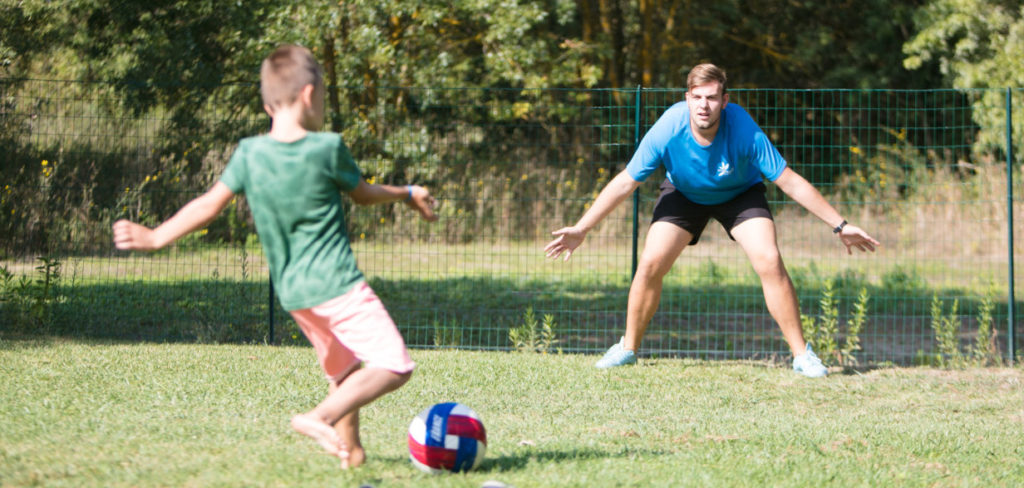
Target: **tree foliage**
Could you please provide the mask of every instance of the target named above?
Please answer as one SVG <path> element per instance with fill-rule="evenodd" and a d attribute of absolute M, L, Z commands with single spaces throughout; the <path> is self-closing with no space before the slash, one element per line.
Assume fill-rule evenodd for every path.
<path fill-rule="evenodd" d="M 491 197 L 521 195 L 530 169 L 546 167 L 554 190 L 587 194 L 628 157 L 607 140 L 630 140 L 618 131 L 620 114 L 605 108 L 626 106 L 622 91 L 568 92 L 560 88 L 682 87 L 689 68 L 700 62 L 716 62 L 728 71 L 733 88 L 941 88 L 943 77 L 958 86 L 1020 86 L 1021 11 L 1009 0 L 784 0 L 724 0 L 717 2 L 650 0 L 419 0 L 273 1 L 161 0 L 126 2 L 119 0 L 0 0 L 0 150 L 9 155 L 0 164 L 11 185 L 50 204 L 80 193 L 68 214 L 83 215 L 83 222 L 126 216 L 166 215 L 197 189 L 209 184 L 235 140 L 266 128 L 257 86 L 260 60 L 278 44 L 290 42 L 310 47 L 326 69 L 328 129 L 340 132 L 378 181 L 429 183 L 443 191 L 487 180 Z M 44 110 L 79 110 L 77 114 L 128 126 L 142 116 L 159 121 L 145 147 L 96 148 L 95 142 L 54 138 L 31 141 L 27 135 Z M 82 80 L 60 97 L 85 103 L 62 105 L 56 97 L 15 97 L 26 78 Z M 42 211 L 0 223 L 0 229 L 33 229 L 56 235 L 52 224 L 63 217 Z M 999 127 L 986 111 L 1002 101 L 981 99 L 976 120 L 984 129 Z M 152 201 L 124 205 L 128 187 Z M 448 209 L 484 217 L 488 209 L 452 206 Z M 982 136 L 984 148 L 999 147 L 995 130 Z M 531 140 L 553 141 L 541 149 L 514 142 Z M 43 179 L 53 193 L 34 191 Z M 173 198 L 156 198 L 157 191 L 172 190 Z M 591 135 L 573 128 L 598 127 Z"/>
<path fill-rule="evenodd" d="M 41 0 L 11 1 L 0 9 L 0 54 L 8 72 L 32 59 L 67 47 L 76 57 L 65 61 L 78 65 L 75 75 L 93 79 L 190 84 L 253 81 L 259 59 L 277 43 L 296 42 L 315 48 L 339 85 L 400 86 L 614 87 L 649 86 L 682 86 L 688 67 L 707 60 L 725 66 L 739 85 L 766 87 L 915 87 L 935 79 L 909 74 L 900 63 L 900 46 L 911 37 L 913 15 L 923 0 L 893 3 L 886 0 L 767 0 L 706 2 L 653 0 L 472 0 L 457 2 L 426 0 L 319 2 L 304 0 L 294 2 L 189 0 L 156 0 L 149 2 L 124 2 L 113 0 L 68 0 L 57 4 Z M 169 88 L 166 93 L 145 89 L 131 95 L 141 109 L 156 103 L 189 104 L 195 100 Z M 943 15 L 943 4 L 1012 4 L 1005 0 L 944 0 L 930 3 L 925 16 Z"/>
<path fill-rule="evenodd" d="M 273 43 L 263 36 L 271 3 L 267 0 L 252 0 L 244 2 L 222 2 L 214 0 L 157 0 L 145 2 L 123 2 L 115 0 L 73 0 L 67 4 L 67 20 L 73 33 L 68 40 L 67 49 L 80 59 L 79 79 L 112 82 L 123 99 L 123 107 L 136 115 L 160 106 L 170 112 L 171 130 L 187 132 L 191 137 L 207 134 L 224 135 L 236 128 L 229 125 L 205 126 L 198 116 L 210 98 L 218 98 L 217 103 L 235 107 L 252 106 L 251 90 L 243 92 L 233 88 L 232 84 L 240 82 L 253 83 L 264 51 Z"/>
<path fill-rule="evenodd" d="M 930 63 L 937 64 L 942 74 L 953 87 L 962 89 L 987 88 L 1024 87 L 1024 21 L 1024 6 L 1018 0 L 933 0 L 917 12 L 915 19 L 918 32 L 904 47 L 905 58 L 904 65 L 910 69 L 917 69 Z M 974 104 L 973 118 L 981 128 L 977 148 L 980 153 L 988 153 L 1005 148 L 1005 111 L 1006 99 L 1003 93 L 989 91 L 984 93 Z M 1019 141 L 1024 135 L 1024 115 L 1018 111 L 1014 116 L 1014 140 Z"/>
<path fill-rule="evenodd" d="M 899 46 L 909 37 L 914 9 L 921 1 L 895 2 L 884 0 L 795 0 L 783 2 L 776 0 L 730 0 L 715 2 L 648 0 L 633 2 L 606 0 L 595 2 L 580 0 L 580 17 L 584 25 L 581 35 L 584 42 L 595 42 L 602 47 L 591 51 L 598 54 L 606 75 L 605 84 L 609 86 L 685 86 L 685 77 L 690 67 L 701 62 L 714 62 L 727 70 L 734 86 L 786 88 L 917 88 L 938 80 L 917 75 L 911 76 L 900 64 Z M 597 3 L 595 7 L 585 8 L 588 3 Z"/>

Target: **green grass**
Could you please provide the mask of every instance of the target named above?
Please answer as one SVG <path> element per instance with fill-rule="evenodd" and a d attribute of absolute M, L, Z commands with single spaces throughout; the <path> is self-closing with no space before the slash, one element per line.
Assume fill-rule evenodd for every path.
<path fill-rule="evenodd" d="M 465 348 L 508 349 L 508 330 L 520 326 L 526 308 L 555 319 L 560 348 L 568 352 L 598 352 L 622 334 L 629 284 L 628 241 L 595 239 L 568 263 L 544 259 L 540 244 L 527 242 L 454 245 L 369 241 L 354 244 L 360 265 L 410 344 L 424 347 L 458 345 Z M 102 257 L 64 257 L 60 277 L 44 307 L 33 309 L 35 291 L 0 286 L 0 333 L 9 338 L 30 338 L 40 335 L 75 339 L 168 342 L 305 344 L 296 326 L 276 303 L 273 335 L 269 326 L 270 297 L 266 266 L 258 247 L 198 246 L 180 245 L 151 255 L 134 253 Z M 863 364 L 911 364 L 935 350 L 928 307 L 935 294 L 948 303 L 958 299 L 963 313 L 963 343 L 970 343 L 981 298 L 994 292 L 996 337 L 1000 350 L 1005 350 L 1006 294 L 989 275 L 991 266 L 978 266 L 975 278 L 951 285 L 955 260 L 938 267 L 919 260 L 886 260 L 883 255 L 846 257 L 833 247 L 810 254 L 795 251 L 787 262 L 805 314 L 816 315 L 820 291 L 825 281 L 833 279 L 844 318 L 862 286 L 871 296 L 859 360 Z M 765 308 L 761 287 L 742 251 L 714 226 L 701 244 L 686 252 L 666 279 L 662 302 L 649 327 L 645 345 L 648 354 L 709 358 L 768 358 L 787 354 L 787 348 Z M 0 262 L 17 279 L 42 280 L 37 260 Z M 1024 310 L 1024 301 L 1017 300 L 1017 310 Z"/>
<path fill-rule="evenodd" d="M 418 370 L 408 385 L 362 410 L 364 442 L 371 459 L 365 467 L 345 473 L 311 441 L 289 431 L 287 419 L 317 403 L 326 390 L 310 347 L 286 346 L 165 344 L 85 342 L 41 338 L 27 341 L 0 340 L 0 367 L 4 378 L 0 400 L 0 486 L 357 486 L 365 482 L 377 486 L 477 487 L 491 478 L 517 486 L 1020 486 L 1024 481 L 1020 433 L 1024 426 L 1024 372 L 1020 369 L 881 369 L 818 380 L 806 379 L 771 363 L 658 359 L 642 361 L 641 366 L 604 372 L 591 368 L 596 356 L 414 350 Z M 460 401 L 477 410 L 488 429 L 488 458 L 477 473 L 435 476 L 420 473 L 407 460 L 405 430 L 418 410 L 440 401 Z"/>

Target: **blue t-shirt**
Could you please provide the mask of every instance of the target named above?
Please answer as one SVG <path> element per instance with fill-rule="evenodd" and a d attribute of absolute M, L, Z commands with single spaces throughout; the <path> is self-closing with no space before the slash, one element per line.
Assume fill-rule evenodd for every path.
<path fill-rule="evenodd" d="M 685 196 L 697 204 L 712 205 L 729 201 L 765 178 L 774 182 L 786 167 L 786 161 L 752 118 L 741 106 L 729 103 L 722 109 L 718 132 L 709 146 L 699 144 L 691 132 L 688 104 L 680 102 L 668 108 L 646 134 L 626 168 L 633 180 L 643 181 L 660 166 L 665 166 L 669 181 Z"/>

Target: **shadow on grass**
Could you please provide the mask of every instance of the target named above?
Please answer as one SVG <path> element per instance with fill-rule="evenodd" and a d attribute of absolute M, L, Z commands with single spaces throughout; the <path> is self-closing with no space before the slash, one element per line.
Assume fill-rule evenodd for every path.
<path fill-rule="evenodd" d="M 172 342 L 307 344 L 300 331 L 271 295 L 267 283 L 222 280 L 197 280 L 166 283 L 120 283 L 59 286 L 42 307 L 28 299 L 0 301 L 0 338 L 8 339 L 52 336 L 98 340 Z M 567 352 L 602 352 L 623 334 L 628 289 L 626 285 L 577 284 L 497 278 L 452 278 L 448 279 L 374 279 L 370 281 L 411 347 L 457 347 L 471 349 L 510 349 L 509 329 L 525 325 L 525 309 L 532 308 L 539 323 L 548 315 L 558 339 L 553 348 Z M 644 338 L 644 356 L 656 358 L 739 359 L 772 359 L 789 355 L 780 333 L 765 308 L 759 285 L 668 285 L 664 288 L 661 305 Z M 930 311 L 932 289 L 869 289 L 871 300 L 867 324 L 860 334 L 864 364 L 880 361 L 911 364 L 920 351 L 935 350 Z M 963 344 L 969 344 L 973 322 L 969 314 L 978 305 L 968 297 L 960 299 L 964 325 Z M 849 317 L 857 290 L 838 289 L 841 317 Z M 817 315 L 817 290 L 805 290 L 801 300 L 806 313 Z M 995 325 L 1006 324 L 1006 317 L 995 315 Z"/>
<path fill-rule="evenodd" d="M 663 451 L 647 450 L 622 450 L 615 452 L 586 448 L 566 450 L 523 450 L 523 452 L 510 455 L 504 455 L 492 458 L 488 456 L 474 472 L 499 473 L 524 469 L 532 462 L 541 463 L 595 460 L 593 459 L 606 459 L 630 457 L 638 455 L 658 455 Z"/>

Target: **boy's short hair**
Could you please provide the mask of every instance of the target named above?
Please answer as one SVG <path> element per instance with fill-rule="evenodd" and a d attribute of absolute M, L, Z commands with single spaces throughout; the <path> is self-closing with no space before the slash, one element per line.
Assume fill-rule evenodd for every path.
<path fill-rule="evenodd" d="M 721 84 L 723 95 L 727 90 L 727 79 L 725 71 L 713 64 L 707 63 L 696 65 L 689 73 L 687 79 L 687 87 L 688 89 L 711 82 L 717 82 Z"/>
<path fill-rule="evenodd" d="M 323 86 L 323 69 L 307 48 L 291 44 L 280 46 L 263 61 L 260 74 L 261 84 L 261 93 L 264 104 L 273 107 L 290 104 L 296 100 L 304 86 L 311 84 L 315 87 Z"/>

